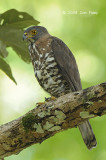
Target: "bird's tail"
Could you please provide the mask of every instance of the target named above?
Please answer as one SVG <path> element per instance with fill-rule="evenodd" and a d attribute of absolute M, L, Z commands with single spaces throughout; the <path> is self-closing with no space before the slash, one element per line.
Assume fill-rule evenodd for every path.
<path fill-rule="evenodd" d="M 92 148 L 96 147 L 97 144 L 96 139 L 90 124 L 88 120 L 84 122 L 79 125 L 78 126 L 80 131 L 85 144 L 86 144 L 86 145 L 88 149 L 92 149 Z"/>

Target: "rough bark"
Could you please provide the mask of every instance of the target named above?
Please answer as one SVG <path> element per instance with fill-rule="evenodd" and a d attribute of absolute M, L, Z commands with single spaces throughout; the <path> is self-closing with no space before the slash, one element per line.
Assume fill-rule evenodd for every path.
<path fill-rule="evenodd" d="M 54 101 L 46 102 L 45 104 L 39 105 L 21 117 L 6 124 L 3 124 L 0 128 L 0 158 L 3 159 L 4 157 L 19 153 L 22 150 L 33 144 L 40 143 L 44 141 L 46 139 L 61 131 L 66 130 L 66 129 L 75 127 L 83 121 L 87 119 L 93 118 L 97 116 L 101 116 L 105 114 L 106 114 L 106 83 L 102 83 L 102 84 L 95 86 L 79 91 L 68 94 L 63 96 L 59 98 Z"/>

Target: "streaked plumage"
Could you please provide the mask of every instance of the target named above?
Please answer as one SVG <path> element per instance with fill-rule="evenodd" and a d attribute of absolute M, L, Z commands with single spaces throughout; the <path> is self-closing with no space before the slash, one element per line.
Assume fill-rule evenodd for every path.
<path fill-rule="evenodd" d="M 29 43 L 29 50 L 32 61 L 34 68 L 35 75 L 40 85 L 45 90 L 53 96 L 58 97 L 67 93 L 77 91 L 82 89 L 79 72 L 78 69 L 75 59 L 72 53 L 63 41 L 55 37 L 51 36 L 45 28 L 40 26 L 29 27 L 24 33 L 23 39 L 28 39 Z M 90 149 L 95 146 L 96 146 L 96 140 L 89 122 L 87 121 L 85 122 L 84 122 L 78 126 L 80 130 L 85 143 L 87 145 L 88 149 Z"/>

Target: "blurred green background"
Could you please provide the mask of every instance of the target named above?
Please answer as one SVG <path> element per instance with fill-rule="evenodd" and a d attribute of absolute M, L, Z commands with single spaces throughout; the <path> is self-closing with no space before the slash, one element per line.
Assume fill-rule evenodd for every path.
<path fill-rule="evenodd" d="M 106 78 L 106 19 L 106 13 L 105 0 L 92 0 L 94 1 L 86 0 L 72 0 L 68 1 L 64 0 L 54 0 L 53 2 L 48 0 L 43 1 L 31 0 L 0 0 L 0 13 L 2 13 L 9 9 L 13 8 L 18 10 L 27 12 L 33 16 L 37 20 L 41 22 L 40 25 L 45 26 L 51 34 L 63 40 L 69 47 L 74 54 L 77 61 L 80 72 L 83 88 L 86 88 L 100 83 L 105 82 Z M 24 150 L 18 155 L 16 155 L 6 158 L 6 160 L 44 160 L 84 160 L 82 159 L 91 160 L 106 160 L 106 117 L 104 116 L 102 117 L 98 117 L 90 120 L 97 139 L 98 144 L 96 148 L 90 151 L 89 152 L 83 142 L 79 130 L 77 129 L 70 129 L 66 131 L 60 133 L 49 139 L 45 141 L 41 144 L 34 145 Z M 27 64 L 18 57 L 14 51 L 8 47 L 9 55 L 6 60 L 10 65 L 12 69 L 13 74 L 18 84 L 17 86 L 0 70 L 0 124 L 2 124 L 17 118 L 28 111 L 35 106 L 38 101 L 44 101 L 44 97 L 50 96 L 42 90 L 34 76 L 34 72 L 33 69 L 32 64 Z"/>

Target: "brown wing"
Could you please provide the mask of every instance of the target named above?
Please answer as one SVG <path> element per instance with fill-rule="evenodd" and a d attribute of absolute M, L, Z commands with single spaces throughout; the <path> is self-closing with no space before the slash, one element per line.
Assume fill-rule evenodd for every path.
<path fill-rule="evenodd" d="M 73 92 L 79 90 L 83 89 L 82 88 L 80 77 L 77 65 L 74 57 L 72 53 L 62 40 L 59 39 L 55 37 L 52 37 L 52 48 L 54 55 L 55 58 L 61 73 L 64 78 L 69 84 L 72 91 Z"/>

